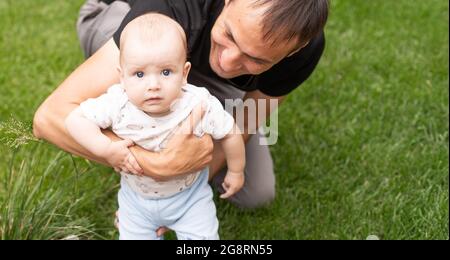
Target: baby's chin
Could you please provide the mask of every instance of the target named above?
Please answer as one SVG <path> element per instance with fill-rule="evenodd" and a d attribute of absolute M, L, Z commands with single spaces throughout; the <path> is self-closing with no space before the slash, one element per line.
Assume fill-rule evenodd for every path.
<path fill-rule="evenodd" d="M 152 116 L 164 116 L 170 114 L 171 110 L 170 111 L 170 107 L 165 107 L 158 105 L 154 105 L 150 106 L 147 106 L 139 108 L 146 113 Z"/>

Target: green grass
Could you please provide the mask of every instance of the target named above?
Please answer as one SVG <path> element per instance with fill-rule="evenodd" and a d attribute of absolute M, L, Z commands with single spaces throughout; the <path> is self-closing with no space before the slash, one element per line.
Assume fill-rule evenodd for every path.
<path fill-rule="evenodd" d="M 272 148 L 277 174 L 277 196 L 275 202 L 267 207 L 252 211 L 242 211 L 225 202 L 217 200 L 221 239 L 364 239 L 370 235 L 376 235 L 382 239 L 448 239 L 449 119 L 448 82 L 448 0 L 421 1 L 417 0 L 384 1 L 332 0 L 332 9 L 327 31 L 327 46 L 325 54 L 313 77 L 290 96 L 279 112 L 279 143 Z M 112 225 L 112 215 L 115 209 L 118 178 L 108 169 L 70 156 L 47 144 L 38 144 L 33 142 L 15 149 L 0 144 L 0 239 L 56 239 L 74 235 L 89 239 L 111 239 L 118 236 Z M 78 9 L 84 1 L 0 0 L 0 139 L 4 142 L 14 140 L 15 136 L 29 137 L 29 124 L 37 107 L 45 98 L 83 59 L 76 37 L 75 26 Z M 10 117 L 25 123 L 16 126 Z M 27 137 L 16 143 L 30 142 Z"/>

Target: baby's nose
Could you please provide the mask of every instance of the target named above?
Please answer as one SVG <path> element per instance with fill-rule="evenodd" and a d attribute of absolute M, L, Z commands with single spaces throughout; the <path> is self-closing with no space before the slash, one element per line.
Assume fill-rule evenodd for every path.
<path fill-rule="evenodd" d="M 160 85 L 157 79 L 149 79 L 149 81 L 147 83 L 147 89 L 150 90 L 158 90 L 160 89 Z"/>

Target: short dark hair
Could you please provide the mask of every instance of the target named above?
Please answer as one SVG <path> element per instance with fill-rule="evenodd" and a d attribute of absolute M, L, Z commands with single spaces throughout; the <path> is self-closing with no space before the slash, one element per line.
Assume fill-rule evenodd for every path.
<path fill-rule="evenodd" d="M 263 30 L 263 39 L 270 42 L 274 45 L 284 41 L 298 40 L 300 45 L 305 44 L 316 36 L 324 29 L 328 16 L 329 3 L 328 0 L 256 0 L 255 5 L 258 6 L 270 5 L 266 11 L 262 22 Z"/>

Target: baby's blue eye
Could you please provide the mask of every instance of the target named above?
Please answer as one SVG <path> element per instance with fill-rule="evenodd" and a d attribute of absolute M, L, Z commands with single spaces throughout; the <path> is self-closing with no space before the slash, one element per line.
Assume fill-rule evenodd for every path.
<path fill-rule="evenodd" d="M 169 76 L 171 73 L 172 72 L 168 69 L 166 69 L 162 71 L 162 74 L 165 76 Z"/>
<path fill-rule="evenodd" d="M 140 71 L 136 73 L 136 75 L 138 78 L 142 78 L 144 75 L 145 74 L 141 71 Z"/>

